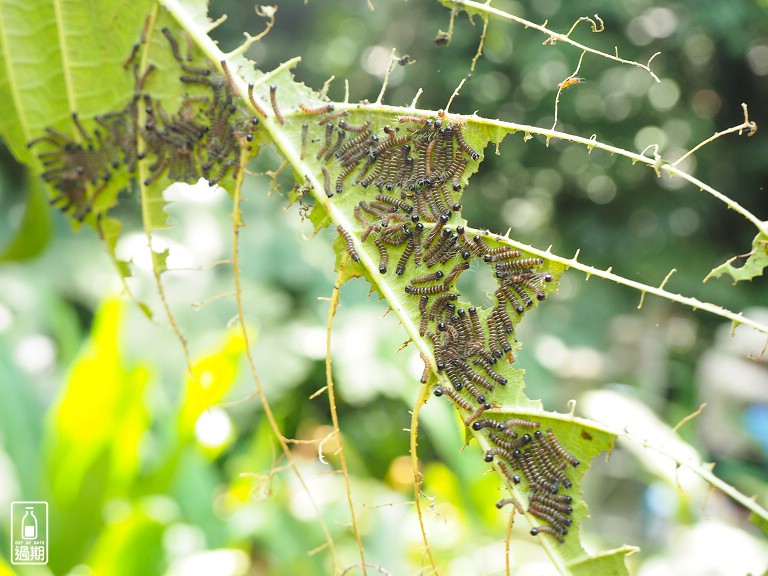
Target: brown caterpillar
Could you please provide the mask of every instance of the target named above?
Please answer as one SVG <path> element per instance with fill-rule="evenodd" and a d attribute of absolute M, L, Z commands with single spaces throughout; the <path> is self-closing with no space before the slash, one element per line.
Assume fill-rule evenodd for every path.
<path fill-rule="evenodd" d="M 256 100 L 253 93 L 255 85 L 252 82 L 248 84 L 248 97 L 251 104 L 254 109 L 263 117 L 267 116 L 263 109 L 260 105 Z"/>
<path fill-rule="evenodd" d="M 448 290 L 448 287 L 443 284 L 436 285 L 428 286 L 424 287 L 420 287 L 409 285 L 405 287 L 405 292 L 411 295 L 435 295 Z"/>
<path fill-rule="evenodd" d="M 472 410 L 471 404 L 459 395 L 456 391 L 446 387 L 438 386 L 434 392 L 435 396 L 441 396 L 446 395 L 458 406 L 468 411 Z"/>
<path fill-rule="evenodd" d="M 334 110 L 334 105 L 331 103 L 314 106 L 309 106 L 302 103 L 298 107 L 305 113 L 313 115 L 326 114 Z"/>
<path fill-rule="evenodd" d="M 279 108 L 276 97 L 277 85 L 271 84 L 269 88 L 270 92 L 270 100 L 274 114 L 280 124 L 283 125 L 285 124 L 285 119 Z"/>
<path fill-rule="evenodd" d="M 351 234 L 347 231 L 340 225 L 337 226 L 337 231 L 341 234 L 345 241 L 346 245 L 346 249 L 353 261 L 358 262 L 360 259 L 358 253 L 356 252 Z"/>
<path fill-rule="evenodd" d="M 549 526 L 538 526 L 531 529 L 530 532 L 531 535 L 535 536 L 541 533 L 546 533 L 551 535 L 557 539 L 560 543 L 564 543 L 564 539 L 562 533 L 557 531 L 553 528 Z"/>
<path fill-rule="evenodd" d="M 581 462 L 565 450 L 565 449 L 559 442 L 555 436 L 551 429 L 547 429 L 546 434 L 551 446 L 561 457 L 567 461 L 574 467 L 578 467 Z"/>
<path fill-rule="evenodd" d="M 486 402 L 477 407 L 472 413 L 465 418 L 464 422 L 466 426 L 470 426 L 485 410 L 491 409 L 492 405 Z"/>
<path fill-rule="evenodd" d="M 330 175 L 328 171 L 324 165 L 321 169 L 324 179 L 324 190 L 328 198 L 332 198 L 333 194 L 330 187 Z"/>

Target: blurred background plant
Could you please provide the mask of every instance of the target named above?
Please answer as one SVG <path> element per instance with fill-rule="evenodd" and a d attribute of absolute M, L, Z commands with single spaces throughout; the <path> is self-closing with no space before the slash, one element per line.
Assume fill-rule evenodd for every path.
<path fill-rule="evenodd" d="M 117 252 L 134 264 L 133 292 L 157 313 L 151 321 L 123 296 L 104 248 L 91 231 L 73 232 L 68 220 L 46 206 L 41 185 L 0 146 L 0 151 L 0 347 L 0 502 L 43 499 L 51 502 L 51 563 L 20 574 L 329 574 L 327 553 L 310 554 L 325 542 L 315 510 L 281 458 L 244 367 L 241 340 L 223 328 L 235 314 L 229 266 L 217 264 L 231 255 L 230 203 L 226 193 L 174 187 L 171 228 L 154 234 L 170 251 L 165 283 L 174 313 L 189 343 L 201 390 L 186 380 L 182 351 L 160 312 L 137 208 L 122 202 L 120 218 L 138 231 L 124 234 Z M 664 431 L 707 401 L 703 415 L 679 431 L 727 481 L 764 502 L 768 496 L 768 374 L 765 358 L 753 362 L 764 341 L 741 328 L 733 339 L 722 320 L 649 297 L 638 311 L 639 293 L 570 272 L 563 278 L 559 294 L 522 324 L 519 362 L 527 371 L 528 395 L 542 398 L 547 409 L 563 410 L 574 397 L 600 422 L 620 404 L 622 422 L 638 421 L 650 410 L 649 428 Z M 767 317 L 765 278 L 733 286 L 724 278 L 701 283 L 709 270 L 750 246 L 754 230 L 699 191 L 622 159 L 563 143 L 542 144 L 509 137 L 473 178 L 464 199 L 465 215 L 474 226 L 510 232 L 514 238 L 567 256 L 581 248 L 581 260 L 656 285 L 672 267 L 678 268 L 667 289 Z M 607 27 L 600 35 L 578 27 L 573 39 L 641 62 L 661 50 L 652 67 L 662 80 L 656 85 L 643 71 L 587 56 L 579 73 L 586 81 L 561 95 L 559 128 L 639 152 L 652 143 L 671 160 L 716 131 L 741 122 L 740 102 L 749 103 L 751 119 L 764 126 L 768 88 L 768 8 L 764 2 L 568 2 L 500 3 L 498 7 L 564 32 L 578 17 L 598 13 Z M 342 489 L 333 442 L 318 443 L 332 431 L 326 401 L 307 398 L 324 385 L 326 301 L 334 280 L 330 231 L 308 243 L 311 227 L 285 208 L 288 179 L 246 178 L 243 278 L 257 367 L 284 436 L 310 442 L 294 447 L 339 554 L 349 565 L 356 560 Z M 368 561 L 396 574 L 414 573 L 423 561 L 414 515 L 407 432 L 421 366 L 415 351 L 399 349 L 405 337 L 362 281 L 345 284 L 332 338 L 340 417 Z M 419 106 L 439 110 L 468 71 L 483 25 L 460 16 L 448 46 L 433 43 L 439 29 L 447 30 L 449 12 L 435 2 L 389 2 L 334 4 L 280 2 L 273 31 L 246 53 L 263 71 L 301 54 L 296 78 L 317 89 L 334 74 L 328 97 L 342 100 L 348 78 L 351 100 L 374 99 L 394 48 L 415 62 L 393 71 L 387 101 L 404 106 L 424 87 Z M 768 547 L 740 508 L 723 496 L 669 474 L 620 446 L 586 477 L 586 497 L 593 519 L 585 524 L 586 539 L 597 547 L 637 544 L 643 551 L 630 560 L 634 574 L 756 574 L 766 570 Z M 426 494 L 436 499 L 426 518 L 434 552 L 445 574 L 502 574 L 506 517 L 493 507 L 499 485 L 478 456 L 460 452 L 463 439 L 449 407 L 432 401 L 423 410 L 419 450 Z M 478 66 L 451 110 L 550 127 L 556 86 L 575 68 L 580 53 L 563 45 L 543 46 L 539 33 L 492 20 Z M 697 152 L 684 167 L 760 216 L 767 213 L 768 142 L 760 133 L 750 140 L 731 136 Z M 227 51 L 264 27 L 250 4 L 223 0 L 214 4 L 211 16 L 229 15 L 212 34 Z M 516 574 L 542 574 L 555 570 L 520 526 L 512 546 Z M 280 166 L 278 157 L 266 149 L 250 168 L 260 174 Z M 3 545 L 0 573 L 13 574 Z"/>

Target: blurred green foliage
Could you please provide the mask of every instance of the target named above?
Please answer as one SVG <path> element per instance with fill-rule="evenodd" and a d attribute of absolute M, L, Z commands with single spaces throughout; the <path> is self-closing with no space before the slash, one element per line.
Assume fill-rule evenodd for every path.
<path fill-rule="evenodd" d="M 179 344 L 165 325 L 146 261 L 136 206 L 124 201 L 118 210 L 127 230 L 117 249 L 135 265 L 131 288 L 156 311 L 153 323 L 115 294 L 115 273 L 94 233 L 73 233 L 68 222 L 41 202 L 40 186 L 2 149 L 0 163 L 0 501 L 47 499 L 51 505 L 51 565 L 18 574 L 327 574 L 328 554 L 307 554 L 325 543 L 313 509 L 283 461 L 257 401 L 242 356 L 242 342 L 221 328 L 235 315 L 230 269 L 217 263 L 231 252 L 230 206 L 223 193 L 201 200 L 183 194 L 169 211 L 174 227 L 157 235 L 172 249 L 165 281 L 172 307 L 192 351 L 195 379 L 186 374 Z M 765 305 L 765 278 L 734 287 L 724 279 L 700 283 L 710 269 L 749 248 L 755 231 L 707 196 L 618 158 L 568 145 L 509 138 L 472 179 L 463 203 L 469 222 L 569 256 L 580 248 L 582 260 L 654 285 L 676 266 L 668 288 L 738 310 Z M 749 422 L 766 414 L 766 366 L 745 360 L 762 342 L 722 338 L 722 321 L 650 298 L 638 312 L 638 293 L 571 274 L 565 276 L 560 293 L 526 321 L 520 336 L 529 394 L 556 410 L 589 389 L 611 387 L 648 405 L 670 426 L 712 397 L 733 423 L 724 442 L 692 422 L 681 434 L 719 464 L 717 471 L 737 487 L 766 499 L 766 431 Z M 619 3 L 546 1 L 497 3 L 499 7 L 564 32 L 580 16 L 599 13 L 607 27 L 600 35 L 579 26 L 573 39 L 642 62 L 661 50 L 652 67 L 663 81 L 656 85 L 643 71 L 587 56 L 579 73 L 587 82 L 569 89 L 561 96 L 559 128 L 639 152 L 653 142 L 672 160 L 714 132 L 741 122 L 740 102 L 750 104 L 750 117 L 764 127 L 768 74 L 768 13 L 764 3 L 740 0 L 723 3 L 635 0 Z M 283 208 L 290 179 L 258 176 L 246 180 L 245 227 L 242 231 L 244 291 L 256 362 L 267 396 L 286 437 L 315 442 L 294 447 L 342 559 L 351 564 L 357 556 L 345 506 L 334 446 L 324 446 L 328 466 L 319 463 L 317 442 L 330 432 L 326 402 L 306 399 L 324 385 L 324 324 L 333 278 L 330 231 L 307 243 L 312 227 Z M 368 561 L 398 574 L 413 572 L 423 561 L 413 518 L 407 433 L 420 366 L 410 349 L 398 352 L 405 336 L 360 280 L 344 286 L 333 339 L 340 414 L 356 503 L 364 503 L 362 529 Z M 433 43 L 439 29 L 447 30 L 449 13 L 436 2 L 376 2 L 372 13 L 363 2 L 278 2 L 276 26 L 246 53 L 265 71 L 298 54 L 304 58 L 296 77 L 316 89 L 334 74 L 328 96 L 342 100 L 348 78 L 351 101 L 376 98 L 392 47 L 416 62 L 395 70 L 385 101 L 403 106 L 423 87 L 419 107 L 440 109 L 468 71 L 483 27 L 460 14 L 449 46 Z M 448 407 L 431 401 L 423 411 L 419 451 L 427 494 L 437 500 L 427 517 L 433 549 L 447 575 L 501 571 L 506 518 L 493 508 L 498 486 L 471 447 L 460 454 L 463 439 Z M 600 545 L 638 544 L 637 574 L 674 555 L 693 554 L 684 537 L 704 528 L 703 514 L 620 450 L 588 476 L 586 497 L 595 520 L 584 525 Z M 541 34 L 493 20 L 477 67 L 451 110 L 550 127 L 557 84 L 575 68 L 580 53 L 565 45 L 543 46 Z M 768 141 L 760 132 L 752 139 L 730 136 L 698 151 L 686 168 L 760 216 L 767 213 Z M 264 27 L 250 3 L 218 1 L 211 16 L 230 15 L 212 34 L 226 51 Z M 542 561 L 536 543 L 515 528 L 515 563 Z M 281 164 L 268 150 L 250 167 L 258 174 Z M 713 495 L 719 514 L 734 522 L 743 512 Z M 712 384 L 710 361 L 729 370 Z M 752 542 L 746 535 L 733 548 L 747 556 Z M 1 546 L 0 575 L 12 572 Z M 0 541 L 7 541 L 6 513 L 1 514 Z M 746 382 L 744 395 L 730 382 Z"/>

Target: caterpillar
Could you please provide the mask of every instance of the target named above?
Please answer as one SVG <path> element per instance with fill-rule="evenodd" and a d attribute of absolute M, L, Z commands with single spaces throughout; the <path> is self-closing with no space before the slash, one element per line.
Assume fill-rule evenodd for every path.
<path fill-rule="evenodd" d="M 308 128 L 308 124 L 303 123 L 301 127 L 301 143 L 300 160 L 304 160 L 306 154 L 307 148 Z"/>
<path fill-rule="evenodd" d="M 485 458 L 484 458 L 486 462 L 492 462 L 494 459 L 494 457 L 502 457 L 509 461 L 513 461 L 513 457 L 511 453 L 505 449 L 501 447 L 493 447 L 485 452 Z"/>
<path fill-rule="evenodd" d="M 529 258 L 522 258 L 496 263 L 494 268 L 498 271 L 515 270 L 522 270 L 528 268 L 532 268 L 543 264 L 543 259 L 535 257 Z"/>
<path fill-rule="evenodd" d="M 561 512 L 567 514 L 572 514 L 573 508 L 568 504 L 572 503 L 572 497 L 567 495 L 551 494 L 544 492 L 535 492 L 530 495 L 530 502 L 540 502 Z"/>
<path fill-rule="evenodd" d="M 479 154 L 473 149 L 468 145 L 464 139 L 460 125 L 454 125 L 454 135 L 458 144 L 461 149 L 469 155 L 472 160 L 479 160 Z"/>
<path fill-rule="evenodd" d="M 483 356 L 478 356 L 473 359 L 473 363 L 483 368 L 486 373 L 492 379 L 498 383 L 502 385 L 507 385 L 507 379 L 493 370 L 490 362 L 488 362 Z"/>
<path fill-rule="evenodd" d="M 336 181 L 336 192 L 340 194 L 343 190 L 343 182 L 351 172 L 355 169 L 355 165 L 350 165 L 352 166 L 345 167 L 339 174 Z"/>
<path fill-rule="evenodd" d="M 522 419 L 514 418 L 502 422 L 502 429 L 507 430 L 513 427 L 517 427 L 529 429 L 535 429 L 540 427 L 540 423 Z"/>
<path fill-rule="evenodd" d="M 318 122 L 319 125 L 332 122 L 340 118 L 348 116 L 349 112 L 345 110 L 334 112 L 331 110 L 332 113 L 329 114 L 320 119 Z"/>
<path fill-rule="evenodd" d="M 500 460 L 496 460 L 496 464 L 505 476 L 511 483 L 515 484 L 519 484 L 521 482 L 521 478 L 518 474 L 513 474 L 509 468 L 506 463 Z"/>
<path fill-rule="evenodd" d="M 400 209 L 409 214 L 414 210 L 412 205 L 402 200 L 398 199 L 382 194 L 377 194 L 375 198 L 380 201 L 390 204 Z"/>
<path fill-rule="evenodd" d="M 409 285 L 405 287 L 405 293 L 412 295 L 434 295 L 438 294 L 442 292 L 445 292 L 449 289 L 443 284 L 431 285 L 433 286 L 420 287 Z"/>
<path fill-rule="evenodd" d="M 280 124 L 283 125 L 285 124 L 285 118 L 281 112 L 276 98 L 277 86 L 276 84 L 272 84 L 269 86 L 270 94 L 270 100 L 273 111 L 275 116 Z"/>
<path fill-rule="evenodd" d="M 345 240 L 347 252 L 348 252 L 353 261 L 358 262 L 360 258 L 357 252 L 356 252 L 351 234 L 340 225 L 338 225 L 337 230 Z"/>
<path fill-rule="evenodd" d="M 559 442 L 555 436 L 551 429 L 547 429 L 546 434 L 551 446 L 561 457 L 567 461 L 574 467 L 578 467 L 581 462 L 565 450 L 565 449 Z"/>
<path fill-rule="evenodd" d="M 522 506 L 518 500 L 513 497 L 503 499 L 497 502 L 496 505 L 497 509 L 501 509 L 508 504 L 512 504 L 519 513 L 524 514 L 524 510 Z"/>
<path fill-rule="evenodd" d="M 468 262 L 464 262 L 456 265 L 445 277 L 444 284 L 448 285 L 453 282 L 454 279 L 463 271 L 468 270 L 470 266 Z"/>
<path fill-rule="evenodd" d="M 478 431 L 482 429 L 487 428 L 499 429 L 501 422 L 497 420 L 487 418 L 485 419 L 477 420 L 472 423 L 473 430 Z"/>
<path fill-rule="evenodd" d="M 267 116 L 260 104 L 256 100 L 253 93 L 255 85 L 252 82 L 248 84 L 248 95 L 249 101 L 253 108 L 257 111 L 260 116 L 265 117 Z"/>
<path fill-rule="evenodd" d="M 333 194 L 330 187 L 330 175 L 328 171 L 324 165 L 321 170 L 323 175 L 324 181 L 324 190 L 328 198 L 332 198 Z"/>
<path fill-rule="evenodd" d="M 456 405 L 468 411 L 472 410 L 472 405 L 463 398 L 455 391 L 445 387 L 439 386 L 434 391 L 434 395 L 440 397 L 444 395 L 448 396 Z"/>
<path fill-rule="evenodd" d="M 529 531 L 531 535 L 535 536 L 541 533 L 546 533 L 551 535 L 557 539 L 560 543 L 564 543 L 564 539 L 562 533 L 556 530 L 549 526 L 536 526 Z"/>
<path fill-rule="evenodd" d="M 405 248 L 401 256 L 398 261 L 395 271 L 397 275 L 403 275 L 405 271 L 405 268 L 413 253 L 416 247 L 416 240 L 415 242 L 413 234 L 407 243 Z M 423 227 L 422 223 L 417 223 L 416 227 Z"/>
<path fill-rule="evenodd" d="M 464 423 L 466 426 L 470 426 L 476 419 L 480 417 L 485 410 L 491 409 L 492 405 L 486 402 L 479 406 L 470 414 L 465 418 Z"/>
<path fill-rule="evenodd" d="M 379 263 L 379 271 L 381 274 L 385 274 L 387 270 L 388 258 L 388 252 L 385 244 L 381 238 L 377 238 L 374 242 L 377 247 L 379 251 L 380 258 Z"/>
<path fill-rule="evenodd" d="M 326 124 L 325 137 L 324 144 L 318 152 L 316 156 L 316 160 L 321 160 L 326 153 L 331 147 L 332 139 L 334 129 L 334 125 L 331 123 Z"/>
<path fill-rule="evenodd" d="M 511 441 L 493 433 L 489 433 L 489 439 L 496 444 L 507 451 L 512 452 L 530 443 L 533 440 L 529 434 L 525 434 L 517 440 Z"/>
<path fill-rule="evenodd" d="M 338 124 L 339 128 L 346 131 L 356 133 L 361 133 L 367 130 L 371 123 L 371 121 L 369 120 L 364 121 L 361 125 L 352 125 L 348 124 L 345 120 L 340 120 Z"/>
<path fill-rule="evenodd" d="M 336 142 L 331 148 L 330 147 L 322 159 L 326 161 L 332 157 L 342 144 L 346 136 L 346 133 L 342 131 L 339 131 Z"/>
<path fill-rule="evenodd" d="M 419 307 L 420 315 L 420 323 L 419 332 L 420 336 L 424 337 L 427 329 L 428 319 L 426 312 L 426 309 L 428 300 L 428 296 L 424 295 L 420 297 Z"/>
<path fill-rule="evenodd" d="M 326 114 L 332 112 L 334 109 L 334 105 L 331 103 L 314 106 L 311 106 L 301 103 L 299 105 L 300 109 L 307 114 L 313 115 Z"/>

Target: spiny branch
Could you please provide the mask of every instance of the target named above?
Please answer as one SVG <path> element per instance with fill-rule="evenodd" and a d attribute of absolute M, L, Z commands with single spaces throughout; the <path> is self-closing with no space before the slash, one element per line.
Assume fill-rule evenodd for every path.
<path fill-rule="evenodd" d="M 695 310 L 700 309 L 732 321 L 735 326 L 742 324 L 750 327 L 764 334 L 768 334 L 768 326 L 746 317 L 741 313 L 736 313 L 711 303 L 673 293 L 663 289 L 664 285 L 669 277 L 669 274 L 659 287 L 652 286 L 628 279 L 613 273 L 611 269 L 603 270 L 578 262 L 578 252 L 571 260 L 561 257 L 552 253 L 550 249 L 544 250 L 539 249 L 505 236 L 500 241 L 512 247 L 529 252 L 545 259 L 561 263 L 568 267 L 584 272 L 589 277 L 594 276 L 620 284 L 624 285 L 639 291 L 643 294 L 647 293 L 691 307 Z M 484 232 L 477 230 L 472 232 L 481 234 Z"/>
<path fill-rule="evenodd" d="M 749 120 L 747 104 L 743 103 L 741 104 L 744 115 L 744 121 L 740 124 L 720 132 L 716 132 L 713 136 L 703 141 L 693 148 L 680 158 L 671 164 L 672 167 L 675 167 L 698 150 L 707 144 L 729 133 L 737 132 L 740 136 L 745 129 L 747 132 L 747 136 L 750 137 L 754 135 L 757 131 L 757 124 L 753 121 Z"/>
<path fill-rule="evenodd" d="M 598 26 L 591 18 L 585 17 L 580 18 L 571 28 L 567 34 L 558 33 L 548 29 L 545 25 L 541 25 L 493 7 L 487 3 L 483 4 L 470 0 L 440 0 L 443 4 L 454 9 L 462 9 L 468 12 L 494 16 L 506 20 L 512 21 L 522 25 L 539 31 L 550 36 L 545 43 L 554 44 L 559 41 L 569 44 L 579 49 L 604 58 L 643 69 L 657 82 L 661 82 L 659 78 L 650 68 L 651 61 L 659 54 L 653 54 L 646 64 L 620 58 L 616 49 L 616 55 L 612 55 L 571 40 L 569 36 L 578 23 L 585 20 L 591 22 L 594 32 L 601 32 L 603 28 Z M 602 26 L 602 20 L 598 19 Z"/>

